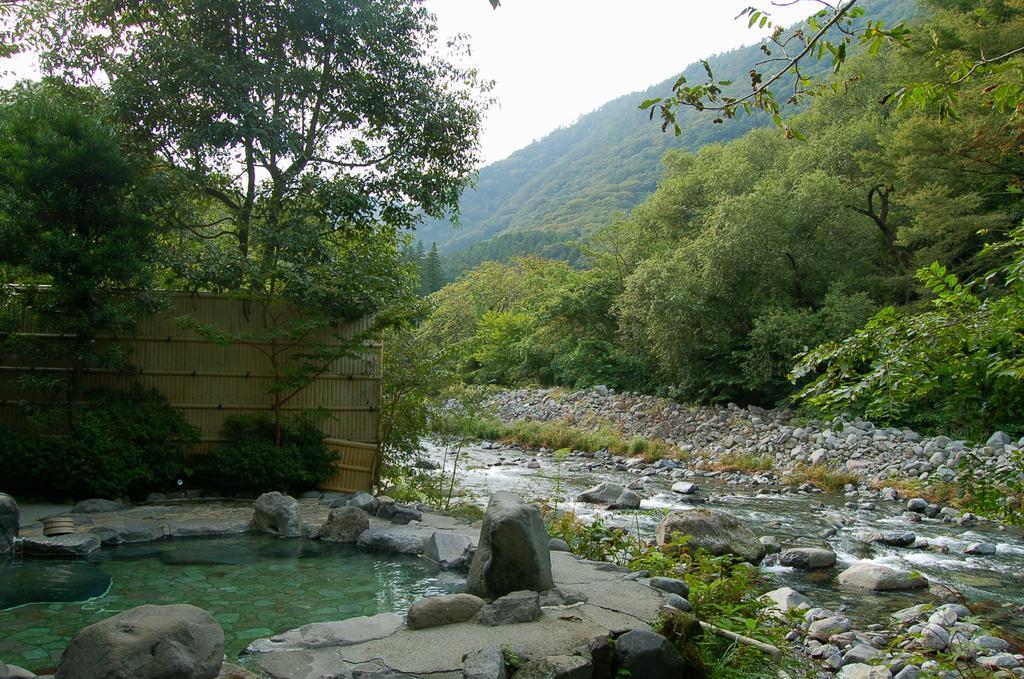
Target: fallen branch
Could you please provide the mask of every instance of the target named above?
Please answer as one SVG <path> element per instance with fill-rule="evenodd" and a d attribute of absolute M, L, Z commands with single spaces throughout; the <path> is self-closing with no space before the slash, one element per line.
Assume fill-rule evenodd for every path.
<path fill-rule="evenodd" d="M 783 654 L 780 649 L 772 645 L 713 625 L 704 621 L 700 621 L 701 626 L 705 631 L 735 642 L 750 646 L 768 654 L 777 659 Z"/>

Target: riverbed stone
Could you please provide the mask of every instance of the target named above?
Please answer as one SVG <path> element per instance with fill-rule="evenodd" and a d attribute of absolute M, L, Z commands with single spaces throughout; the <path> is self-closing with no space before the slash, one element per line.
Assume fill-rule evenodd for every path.
<path fill-rule="evenodd" d="M 617 483 L 605 481 L 585 491 L 577 496 L 577 501 L 596 504 L 615 505 L 620 508 L 638 508 L 640 504 L 640 496 L 634 492 Z"/>
<path fill-rule="evenodd" d="M 253 528 L 258 531 L 275 534 L 283 538 L 301 537 L 301 521 L 298 501 L 294 498 L 276 491 L 272 491 L 259 496 L 255 502 L 252 520 Z"/>
<path fill-rule="evenodd" d="M 480 623 L 487 626 L 495 626 L 531 622 L 540 618 L 542 614 L 539 599 L 539 595 L 536 591 L 524 590 L 509 593 L 484 606 L 481 614 Z"/>
<path fill-rule="evenodd" d="M 675 536 L 692 536 L 682 549 L 695 552 L 701 548 L 716 556 L 730 554 L 742 560 L 756 564 L 760 562 L 766 553 L 765 548 L 754 533 L 734 516 L 723 511 L 702 508 L 696 509 L 673 510 L 659 524 L 656 535 L 657 545 L 662 546 L 670 543 Z"/>
<path fill-rule="evenodd" d="M 678 650 L 664 637 L 652 631 L 644 629 L 633 629 L 616 638 L 615 651 L 621 669 L 627 670 L 632 677 L 643 677 L 647 679 L 676 679 L 681 676 L 685 676 L 686 665 Z"/>
<path fill-rule="evenodd" d="M 468 557 L 472 549 L 472 540 L 467 536 L 455 533 L 436 531 L 428 538 L 424 544 L 423 556 L 438 564 L 443 569 L 458 569 L 468 567 Z"/>
<path fill-rule="evenodd" d="M 351 506 L 343 506 L 331 510 L 326 520 L 320 528 L 320 539 L 328 542 L 349 543 L 356 543 L 360 535 L 370 527 L 369 516 L 364 510 Z"/>
<path fill-rule="evenodd" d="M 861 643 L 856 643 L 849 648 L 843 656 L 842 660 L 843 666 L 856 663 L 868 664 L 872 660 L 876 658 L 881 654 L 880 650 L 872 646 Z"/>
<path fill-rule="evenodd" d="M 164 679 L 214 679 L 219 673 L 224 659 L 224 634 L 219 624 L 209 613 L 191 605 L 178 604 L 164 606 L 146 605 L 130 609 L 84 628 L 73 637 L 64 652 L 56 672 L 56 679 L 107 679 L 112 676 L 129 678 Z"/>
<path fill-rule="evenodd" d="M 866 538 L 868 542 L 873 542 L 896 547 L 907 547 L 914 544 L 917 538 L 915 533 L 908 531 L 878 531 L 867 534 Z"/>
<path fill-rule="evenodd" d="M 840 679 L 891 679 L 891 673 L 889 669 L 885 667 L 868 665 L 863 663 L 855 663 L 843 666 L 837 676 Z"/>
<path fill-rule="evenodd" d="M 515 673 L 515 679 L 591 679 L 592 671 L 592 665 L 591 661 L 581 656 L 571 655 L 557 655 L 539 659 L 531 660 L 522 665 Z"/>
<path fill-rule="evenodd" d="M 809 570 L 833 567 L 836 563 L 836 553 L 829 549 L 806 547 L 808 548 L 793 548 L 785 550 L 779 558 L 780 565 L 803 570 Z"/>
<path fill-rule="evenodd" d="M 468 592 L 486 599 L 495 598 L 520 590 L 544 591 L 553 588 L 549 539 L 538 509 L 510 492 L 496 492 L 491 497 L 484 517 L 477 549 L 471 564 L 466 587 Z"/>
<path fill-rule="evenodd" d="M 121 502 L 107 499 L 95 498 L 84 500 L 79 502 L 71 509 L 71 513 L 91 514 L 96 513 L 105 513 L 119 511 L 124 508 Z"/>
<path fill-rule="evenodd" d="M 72 533 L 62 535 L 46 537 L 25 537 L 21 539 L 21 548 L 26 555 L 51 557 L 84 557 L 98 549 L 101 543 L 99 537 L 91 533 Z"/>
<path fill-rule="evenodd" d="M 979 542 L 972 543 L 965 548 L 964 553 L 971 555 L 991 555 L 995 554 L 997 550 L 997 546 L 991 543 Z"/>
<path fill-rule="evenodd" d="M 488 647 L 468 654 L 464 659 L 462 669 L 463 679 L 507 679 L 507 672 L 503 654 L 499 647 Z"/>
<path fill-rule="evenodd" d="M 363 492 L 355 495 L 348 500 L 348 505 L 361 509 L 369 514 L 373 515 L 377 512 L 379 505 L 379 501 L 373 496 L 367 493 Z"/>
<path fill-rule="evenodd" d="M 773 607 L 785 612 L 795 609 L 809 609 L 812 605 L 810 599 L 790 587 L 783 587 L 767 592 L 764 596 L 773 602 Z"/>
<path fill-rule="evenodd" d="M 410 629 L 422 629 L 468 621 L 474 617 L 485 604 L 483 600 L 473 595 L 464 593 L 429 597 L 416 601 L 409 609 L 407 616 L 407 624 Z"/>
<path fill-rule="evenodd" d="M 20 522 L 20 510 L 13 497 L 5 493 L 0 493 L 0 560 L 12 552 L 14 540 L 18 535 Z"/>
<path fill-rule="evenodd" d="M 690 495 L 695 493 L 699 490 L 699 486 L 695 483 L 684 481 L 674 483 L 671 487 L 671 490 L 675 493 L 683 495 Z"/>
<path fill-rule="evenodd" d="M 908 590 L 919 589 L 928 587 L 928 580 L 923 575 L 895 569 L 879 564 L 868 562 L 861 562 L 852 566 L 838 575 L 838 582 L 842 585 L 860 589 L 875 591 Z"/>
<path fill-rule="evenodd" d="M 842 616 L 835 615 L 813 621 L 808 628 L 808 636 L 819 641 L 826 642 L 833 634 L 839 634 L 850 631 L 852 627 L 850 620 Z"/>

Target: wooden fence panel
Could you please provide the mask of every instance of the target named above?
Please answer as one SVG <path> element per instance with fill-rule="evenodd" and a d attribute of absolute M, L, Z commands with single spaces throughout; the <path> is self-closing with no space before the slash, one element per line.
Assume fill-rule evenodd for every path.
<path fill-rule="evenodd" d="M 267 353 L 282 346 L 264 341 L 222 344 L 206 337 L 182 319 L 189 318 L 223 332 L 257 337 L 289 318 L 290 311 L 284 307 L 248 308 L 240 301 L 213 294 L 177 294 L 168 310 L 143 319 L 131 336 L 101 338 L 100 342 L 114 342 L 125 351 L 134 370 L 130 373 L 92 370 L 83 377 L 84 386 L 123 388 L 137 380 L 145 386 L 159 390 L 184 417 L 201 431 L 201 442 L 189 454 L 203 454 L 221 441 L 221 428 L 226 416 L 273 411 L 273 369 Z M 337 472 L 322 485 L 322 489 L 350 492 L 370 489 L 378 450 L 382 347 L 379 343 L 367 341 L 359 354 L 333 361 L 307 386 L 293 395 L 282 408 L 286 414 L 313 409 L 315 421 L 326 434 L 325 444 L 337 454 Z M 0 366 L 0 423 L 22 427 L 19 401 L 46 401 L 47 395 L 17 389 L 14 382 L 28 370 L 66 372 L 68 365 L 23 365 L 5 359 Z M 69 342 L 72 338 L 49 334 L 26 315 L 21 325 L 23 334 L 36 336 L 46 342 Z M 369 318 L 339 328 L 342 337 L 354 338 L 370 329 Z M 305 338 L 289 351 L 306 352 L 311 344 L 328 341 L 327 333 Z"/>

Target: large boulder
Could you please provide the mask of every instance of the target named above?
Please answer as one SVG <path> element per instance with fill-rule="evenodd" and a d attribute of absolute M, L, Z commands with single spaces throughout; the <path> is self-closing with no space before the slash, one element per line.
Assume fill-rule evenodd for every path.
<path fill-rule="evenodd" d="M 702 548 L 714 556 L 732 555 L 742 560 L 757 564 L 765 555 L 766 549 L 755 534 L 735 517 L 723 511 L 702 508 L 694 509 L 674 510 L 667 515 L 658 526 L 656 537 L 658 546 L 670 544 L 675 536 L 690 536 L 689 540 L 683 548 L 691 552 Z"/>
<path fill-rule="evenodd" d="M 4 493 L 0 493 L 0 558 L 4 557 L 12 552 L 14 539 L 18 536 L 20 513 L 19 507 L 13 497 Z"/>
<path fill-rule="evenodd" d="M 417 531 L 399 527 L 378 527 L 364 531 L 359 537 L 358 546 L 371 550 L 404 554 L 422 554 L 425 541 L 423 534 Z"/>
<path fill-rule="evenodd" d="M 620 668 L 628 671 L 628 676 L 649 679 L 677 679 L 683 676 L 691 676 L 684 673 L 686 665 L 678 650 L 664 637 L 652 631 L 643 629 L 634 629 L 623 634 L 616 640 L 615 649 Z"/>
<path fill-rule="evenodd" d="M 472 562 L 467 580 L 467 591 L 483 598 L 492 599 L 520 590 L 544 591 L 553 588 L 548 536 L 538 509 L 509 492 L 497 492 L 492 495 L 485 513 L 478 546 Z"/>
<path fill-rule="evenodd" d="M 485 604 L 484 600 L 470 594 L 460 593 L 448 595 L 429 597 L 419 600 L 412 604 L 407 615 L 407 624 L 410 629 L 423 629 L 467 621 L 474 617 Z"/>
<path fill-rule="evenodd" d="M 224 635 L 220 626 L 210 614 L 191 605 L 179 604 L 163 606 L 146 605 L 130 609 L 82 629 L 74 636 L 64 652 L 55 675 L 56 679 L 215 679 L 219 673 L 224 659 Z"/>
<path fill-rule="evenodd" d="M 275 534 L 281 537 L 300 537 L 302 524 L 301 524 L 298 501 L 293 497 L 275 491 L 259 495 L 255 503 L 252 521 L 254 530 Z"/>
<path fill-rule="evenodd" d="M 320 539 L 328 542 L 351 543 L 357 542 L 360 535 L 370 527 L 368 514 L 363 510 L 349 505 L 337 508 L 331 509 L 328 517 L 320 529 Z"/>
<path fill-rule="evenodd" d="M 618 508 L 639 508 L 641 499 L 638 494 L 618 484 L 605 481 L 583 492 L 577 497 L 577 501 L 596 504 L 613 505 Z"/>
<path fill-rule="evenodd" d="M 838 582 L 842 585 L 854 588 L 875 591 L 908 590 L 924 588 L 928 587 L 928 580 L 920 574 L 895 569 L 871 562 L 861 562 L 852 566 L 838 575 Z"/>

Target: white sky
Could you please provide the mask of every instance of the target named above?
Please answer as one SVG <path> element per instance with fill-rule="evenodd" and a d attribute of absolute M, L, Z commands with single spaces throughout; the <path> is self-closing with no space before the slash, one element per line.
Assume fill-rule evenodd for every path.
<path fill-rule="evenodd" d="M 428 8 L 436 14 L 442 38 L 468 33 L 472 53 L 467 62 L 479 68 L 483 78 L 497 81 L 492 94 L 498 101 L 486 117 L 481 148 L 485 164 L 499 160 L 618 96 L 646 88 L 681 72 L 687 65 L 699 59 L 756 41 L 767 32 L 748 29 L 746 20 L 735 20 L 736 15 L 750 4 L 768 8 L 769 3 L 756 0 L 506 0 L 495 11 L 487 0 L 424 0 Z M 18 77 L 33 77 L 37 72 L 31 55 L 22 55 L 0 66 L 0 86 L 7 86 Z M 811 13 L 816 7 L 805 1 L 792 6 L 772 8 L 773 18 L 787 26 Z"/>
<path fill-rule="evenodd" d="M 497 81 L 493 94 L 499 102 L 488 114 L 481 143 L 485 162 L 494 162 L 616 97 L 648 87 L 681 72 L 690 62 L 759 40 L 766 32 L 747 29 L 747 21 L 734 19 L 746 6 L 770 7 L 767 1 L 747 0 L 506 0 L 494 11 L 487 0 L 426 0 L 426 5 L 436 14 L 442 35 L 469 34 L 472 51 L 471 62 L 479 68 L 483 77 Z M 771 9 L 773 17 L 786 26 L 812 13 L 818 7 L 802 1 L 791 7 Z"/>

